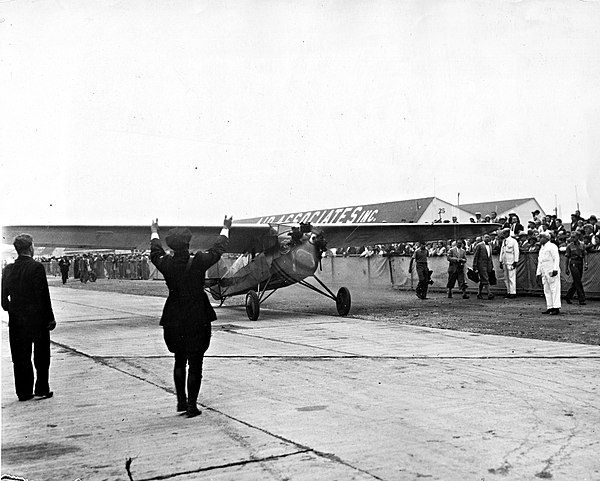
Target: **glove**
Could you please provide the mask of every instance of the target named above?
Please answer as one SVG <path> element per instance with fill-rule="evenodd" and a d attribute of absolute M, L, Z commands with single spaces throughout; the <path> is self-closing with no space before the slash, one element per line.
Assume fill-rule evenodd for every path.
<path fill-rule="evenodd" d="M 56 327 L 56 322 L 57 321 L 53 320 L 49 322 L 48 326 L 48 330 L 51 331 Z"/>

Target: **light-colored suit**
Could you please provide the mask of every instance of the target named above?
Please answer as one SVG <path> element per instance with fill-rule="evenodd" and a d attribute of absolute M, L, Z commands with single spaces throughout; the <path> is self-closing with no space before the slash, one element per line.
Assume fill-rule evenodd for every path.
<path fill-rule="evenodd" d="M 548 309 L 555 309 L 561 307 L 561 301 L 560 296 L 561 292 L 560 271 L 560 261 L 558 247 L 553 243 L 548 240 L 540 249 L 538 257 L 538 263 L 536 275 L 541 276 Z M 554 270 L 558 274 L 554 276 L 551 275 Z"/>
<path fill-rule="evenodd" d="M 504 279 L 508 294 L 512 295 L 516 294 L 516 265 L 519 259 L 519 246 L 517 240 L 510 236 L 503 240 L 500 253 L 499 260 L 502 263 L 504 272 Z"/>

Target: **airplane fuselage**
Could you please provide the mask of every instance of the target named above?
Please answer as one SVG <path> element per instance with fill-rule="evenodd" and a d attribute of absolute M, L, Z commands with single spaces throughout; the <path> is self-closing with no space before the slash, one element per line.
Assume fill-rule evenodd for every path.
<path fill-rule="evenodd" d="M 323 243 L 316 239 L 314 234 L 309 232 L 292 236 L 285 234 L 277 236 L 277 242 L 273 242 L 273 246 L 261 253 L 249 257 L 246 263 L 227 272 L 223 276 L 215 285 L 209 286 L 212 293 L 218 297 L 226 297 L 243 294 L 251 290 L 259 291 L 276 289 L 294 284 L 314 274 L 318 267 L 324 247 Z"/>

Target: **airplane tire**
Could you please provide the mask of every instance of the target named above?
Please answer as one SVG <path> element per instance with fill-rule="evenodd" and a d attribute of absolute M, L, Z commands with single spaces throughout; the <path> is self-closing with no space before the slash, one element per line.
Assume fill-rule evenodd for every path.
<path fill-rule="evenodd" d="M 97 277 L 96 273 L 92 271 L 91 273 L 90 271 L 89 278 L 90 282 L 96 282 L 97 278 Z"/>
<path fill-rule="evenodd" d="M 340 316 L 345 316 L 349 313 L 351 305 L 351 298 L 350 291 L 345 287 L 341 287 L 338 292 L 336 298 L 336 303 L 337 311 Z"/>
<path fill-rule="evenodd" d="M 252 321 L 256 321 L 258 319 L 260 311 L 260 304 L 258 294 L 252 290 L 247 293 L 245 305 L 248 318 Z"/>

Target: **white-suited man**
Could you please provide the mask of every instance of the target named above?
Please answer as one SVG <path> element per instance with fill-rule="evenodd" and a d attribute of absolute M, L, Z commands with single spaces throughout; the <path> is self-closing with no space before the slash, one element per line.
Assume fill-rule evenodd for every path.
<path fill-rule="evenodd" d="M 499 256 L 500 268 L 503 269 L 504 275 L 504 281 L 506 286 L 507 292 L 504 297 L 509 299 L 516 298 L 516 270 L 519 259 L 519 246 L 517 240 L 511 236 L 510 229 L 506 228 L 501 231 L 501 235 L 503 239 Z"/>
<path fill-rule="evenodd" d="M 558 248 L 554 243 L 550 242 L 551 236 L 550 231 L 545 231 L 540 234 L 540 240 L 541 246 L 538 257 L 538 264 L 536 274 L 538 283 L 543 286 L 547 307 L 543 314 L 547 314 L 556 315 L 560 313 L 561 303 L 560 261 Z"/>

